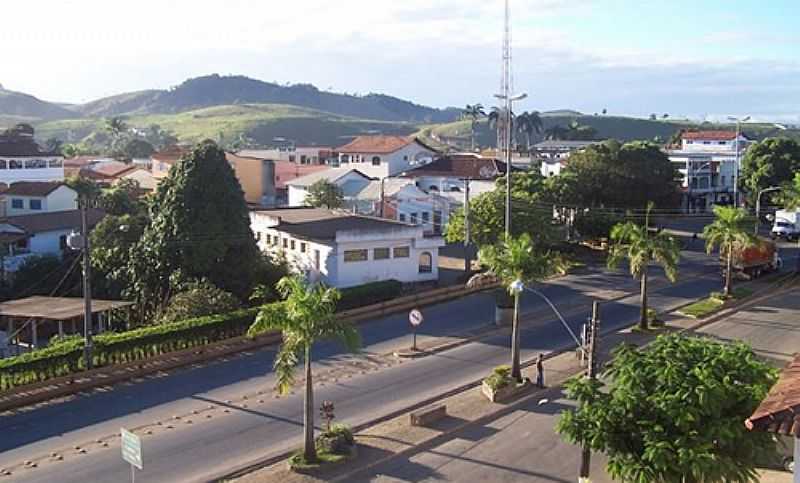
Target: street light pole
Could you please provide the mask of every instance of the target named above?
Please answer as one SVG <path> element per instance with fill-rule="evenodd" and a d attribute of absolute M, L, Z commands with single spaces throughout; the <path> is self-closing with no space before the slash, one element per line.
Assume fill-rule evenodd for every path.
<path fill-rule="evenodd" d="M 590 328 L 589 357 L 588 362 L 587 377 L 591 380 L 596 379 L 597 359 L 597 340 L 599 336 L 599 303 L 595 301 L 592 308 L 592 316 Z M 591 450 L 585 443 L 582 450 L 581 464 L 579 482 L 589 482 L 591 457 Z"/>
<path fill-rule="evenodd" d="M 755 222 L 755 227 L 754 234 L 758 236 L 758 232 L 760 225 L 760 202 L 762 194 L 769 192 L 776 191 L 783 188 L 776 186 L 772 187 L 764 188 L 758 192 L 756 201 Z"/>
<path fill-rule="evenodd" d="M 495 97 L 505 101 L 504 114 L 505 129 L 504 144 L 504 159 L 506 166 L 506 199 L 505 222 L 505 233 L 507 237 L 511 237 L 511 210 L 512 198 L 511 194 L 512 174 L 511 134 L 512 126 L 512 116 L 513 102 L 519 101 L 527 98 L 527 93 L 522 93 L 514 96 L 503 94 L 496 94 Z"/>
<path fill-rule="evenodd" d="M 83 263 L 83 286 L 84 308 L 84 356 L 86 369 L 89 370 L 93 368 L 92 355 L 93 344 L 92 341 L 92 320 L 91 297 L 91 273 L 90 250 L 87 216 L 89 201 L 88 197 L 81 197 L 80 201 L 81 225 L 81 235 Z"/>
<path fill-rule="evenodd" d="M 465 178 L 464 182 L 465 186 L 464 197 L 464 227 L 465 231 L 464 236 L 465 274 L 469 278 L 471 271 L 471 259 L 470 246 L 471 242 L 470 223 L 470 208 L 469 204 L 470 190 L 470 178 Z"/>

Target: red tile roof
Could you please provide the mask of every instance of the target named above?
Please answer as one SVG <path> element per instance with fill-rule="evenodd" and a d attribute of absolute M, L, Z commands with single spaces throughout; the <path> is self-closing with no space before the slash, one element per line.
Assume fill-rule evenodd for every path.
<path fill-rule="evenodd" d="M 3 191 L 3 194 L 8 195 L 43 197 L 48 195 L 64 184 L 63 182 L 30 182 L 24 181 L 13 183 Z"/>
<path fill-rule="evenodd" d="M 751 430 L 756 430 L 800 437 L 800 354 L 797 354 L 792 362 L 788 364 L 781 374 L 779 381 L 774 385 L 767 396 L 745 423 L 746 427 Z"/>
<path fill-rule="evenodd" d="M 6 218 L 0 218 L 0 223 L 6 223 L 20 228 L 29 234 L 33 234 L 51 231 L 70 229 L 79 229 L 81 225 L 80 210 L 69 210 L 4 217 Z M 94 226 L 105 216 L 105 212 L 99 209 L 92 208 L 87 211 L 87 222 L 90 226 Z"/>
<path fill-rule="evenodd" d="M 457 154 L 439 157 L 430 163 L 411 170 L 405 173 L 406 177 L 436 176 L 449 177 L 463 179 L 473 179 L 477 180 L 486 179 L 493 179 L 505 175 L 506 169 L 506 163 L 493 158 L 481 157 L 476 155 L 466 154 Z"/>
<path fill-rule="evenodd" d="M 172 145 L 165 148 L 151 155 L 151 159 L 166 163 L 173 164 L 179 160 L 182 156 L 190 151 L 189 149 L 181 146 L 176 145 Z"/>
<path fill-rule="evenodd" d="M 117 161 L 99 163 L 90 170 L 107 178 L 116 178 L 130 171 L 137 169 L 136 166 Z"/>
<path fill-rule="evenodd" d="M 736 136 L 735 131 L 710 130 L 712 131 L 688 131 L 683 133 L 681 137 L 687 140 L 710 140 L 714 141 L 730 140 L 734 140 Z"/>
<path fill-rule="evenodd" d="M 326 165 L 302 165 L 286 161 L 279 161 L 274 161 L 275 175 L 275 185 L 276 189 L 287 189 L 287 182 L 288 182 L 299 177 L 307 175 L 314 172 L 330 169 L 330 166 Z"/>
<path fill-rule="evenodd" d="M 408 145 L 419 141 L 412 137 L 381 135 L 373 136 L 359 136 L 349 143 L 338 148 L 337 151 L 341 153 L 389 154 L 397 151 Z"/>

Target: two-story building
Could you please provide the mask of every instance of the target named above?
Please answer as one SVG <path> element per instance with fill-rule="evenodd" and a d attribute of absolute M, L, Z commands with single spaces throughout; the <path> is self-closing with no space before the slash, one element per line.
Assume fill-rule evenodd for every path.
<path fill-rule="evenodd" d="M 342 191 L 343 196 L 346 201 L 352 198 L 365 187 L 373 179 L 358 170 L 348 167 L 341 167 L 337 168 L 330 168 L 313 172 L 286 182 L 288 189 L 288 206 L 293 207 L 307 206 L 306 200 L 310 186 L 321 181 L 326 181 L 339 187 Z"/>
<path fill-rule="evenodd" d="M 376 136 L 359 136 L 349 143 L 336 149 L 338 156 L 334 162 L 337 166 L 348 166 L 374 178 L 383 178 L 400 174 L 413 168 L 429 163 L 438 154 L 436 150 L 426 145 L 414 137 L 378 135 Z"/>
<path fill-rule="evenodd" d="M 332 155 L 332 148 L 319 146 L 298 146 L 291 145 L 268 149 L 249 149 L 237 151 L 238 155 L 263 159 L 270 159 L 274 161 L 284 161 L 301 165 L 322 165 L 327 164 L 329 159 Z"/>
<path fill-rule="evenodd" d="M 737 139 L 736 133 L 732 131 L 689 131 L 682 133 L 680 149 L 666 149 L 666 153 L 673 164 L 683 177 L 683 208 L 689 212 L 706 212 L 715 204 L 732 204 L 734 200 L 734 184 L 741 166 L 737 166 L 737 160 L 740 164 L 744 153 L 751 141 L 741 133 Z"/>
<path fill-rule="evenodd" d="M 57 153 L 44 150 L 34 141 L 34 131 L 30 126 L 23 124 L 0 133 L 0 186 L 7 186 L 13 183 L 23 181 L 64 181 L 64 176 L 63 156 Z"/>
<path fill-rule="evenodd" d="M 77 193 L 63 182 L 16 182 L 0 192 L 0 216 L 16 216 L 20 215 L 72 210 L 77 209 Z"/>
<path fill-rule="evenodd" d="M 294 271 L 304 275 L 308 280 L 340 288 L 356 286 L 372 282 L 394 279 L 406 283 L 433 282 L 438 280 L 438 250 L 445 244 L 440 236 L 425 236 L 423 226 L 415 226 L 400 222 L 349 213 L 345 211 L 314 208 L 285 208 L 281 209 L 250 211 L 251 226 L 260 248 L 265 251 L 283 253 Z"/>

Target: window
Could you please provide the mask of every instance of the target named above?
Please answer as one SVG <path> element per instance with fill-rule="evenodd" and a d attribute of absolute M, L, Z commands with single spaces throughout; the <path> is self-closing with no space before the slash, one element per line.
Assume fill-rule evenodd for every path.
<path fill-rule="evenodd" d="M 695 143 L 691 140 L 687 140 L 686 143 L 688 144 L 692 144 Z"/>
<path fill-rule="evenodd" d="M 295 240 L 291 240 L 290 244 L 291 248 L 291 250 L 295 250 L 296 248 L 296 244 Z"/>
<path fill-rule="evenodd" d="M 301 242 L 300 245 L 300 252 L 305 254 L 307 245 L 305 242 Z"/>
<path fill-rule="evenodd" d="M 372 159 L 372 165 L 375 166 L 379 166 L 381 163 L 381 158 L 378 156 L 374 156 Z"/>
<path fill-rule="evenodd" d="M 703 141 L 703 144 L 705 145 L 709 145 L 712 143 L 709 141 Z"/>
<path fill-rule="evenodd" d="M 419 263 L 419 273 L 432 273 L 432 255 L 428 252 L 424 252 L 420 254 Z"/>
<path fill-rule="evenodd" d="M 427 212 L 422 212 L 422 222 L 426 224 L 429 222 L 429 212 L 425 211 Z"/>
<path fill-rule="evenodd" d="M 307 164 L 307 156 L 305 155 L 301 155 L 300 158 L 300 164 Z"/>
<path fill-rule="evenodd" d="M 410 255 L 410 249 L 407 245 L 403 247 L 395 247 L 393 250 L 393 257 L 396 258 L 408 258 Z"/>
<path fill-rule="evenodd" d="M 429 186 L 429 191 L 439 191 L 439 190 L 438 186 L 434 185 L 430 185 L 432 186 Z"/>
<path fill-rule="evenodd" d="M 24 163 L 20 160 L 10 160 L 9 163 L 9 169 L 23 169 L 24 167 Z"/>
<path fill-rule="evenodd" d="M 459 192 L 462 190 L 457 186 L 452 186 L 449 191 L 452 192 Z"/>
<path fill-rule="evenodd" d="M 0 160 L 0 169 L 7 169 L 7 161 L 5 160 Z"/>
<path fill-rule="evenodd" d="M 29 160 L 25 162 L 25 167 L 27 168 L 34 169 L 47 168 L 47 161 L 45 160 L 39 159 L 35 159 L 33 160 Z"/>
<path fill-rule="evenodd" d="M 414 212 L 410 214 L 410 222 L 416 225 L 418 217 L 418 213 Z"/>
<path fill-rule="evenodd" d="M 378 260 L 389 259 L 390 257 L 390 249 L 388 248 L 375 248 L 373 251 L 373 258 L 374 260 Z"/>
<path fill-rule="evenodd" d="M 403 158 L 404 161 L 408 161 L 408 155 L 404 155 Z"/>
<path fill-rule="evenodd" d="M 726 185 L 725 181 L 725 177 L 723 174 L 720 178 L 720 184 L 721 186 L 725 186 Z"/>
<path fill-rule="evenodd" d="M 50 160 L 49 163 L 49 167 L 52 168 L 61 168 L 63 165 L 63 161 L 60 159 L 56 159 L 54 160 Z"/>
<path fill-rule="evenodd" d="M 399 221 L 402 222 L 406 222 L 406 214 L 402 213 L 400 213 L 399 216 Z"/>
<path fill-rule="evenodd" d="M 261 232 L 255 232 L 255 237 L 257 242 L 260 242 L 261 240 Z"/>
<path fill-rule="evenodd" d="M 318 270 L 320 269 L 320 250 L 315 249 L 314 252 L 314 259 L 315 269 Z"/>
<path fill-rule="evenodd" d="M 273 235 L 273 245 L 275 246 L 279 246 L 280 240 L 279 235 Z"/>
<path fill-rule="evenodd" d="M 719 141 L 718 143 L 719 145 L 723 145 L 727 144 L 726 141 Z"/>
<path fill-rule="evenodd" d="M 288 239 L 283 239 L 283 248 L 286 249 L 288 248 Z"/>
<path fill-rule="evenodd" d="M 67 235 L 61 235 L 59 238 L 59 244 L 60 250 L 65 250 L 68 248 L 67 239 Z"/>
<path fill-rule="evenodd" d="M 12 204 L 12 208 L 17 209 L 24 209 L 24 200 L 22 199 L 12 199 L 11 206 Z"/>
<path fill-rule="evenodd" d="M 29 202 L 29 206 L 31 210 L 41 210 L 42 208 L 42 201 L 38 199 L 30 199 Z"/>
<path fill-rule="evenodd" d="M 348 250 L 344 251 L 344 262 L 348 263 L 349 262 L 359 262 L 368 260 L 368 250 L 364 249 L 359 250 Z"/>
<path fill-rule="evenodd" d="M 295 162 L 296 158 L 296 156 L 294 155 L 289 155 L 289 161 L 291 162 Z"/>

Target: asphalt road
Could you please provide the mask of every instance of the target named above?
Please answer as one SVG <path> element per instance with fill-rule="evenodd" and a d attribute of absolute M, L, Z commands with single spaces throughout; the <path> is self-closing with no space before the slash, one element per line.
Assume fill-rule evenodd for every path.
<path fill-rule="evenodd" d="M 553 429 L 562 410 L 573 406 L 573 402 L 565 399 L 557 387 L 541 398 L 550 398 L 549 404 L 539 405 L 539 398 L 523 405 L 518 409 L 483 425 L 474 425 L 453 434 L 443 444 L 380 464 L 352 481 L 389 483 L 410 481 L 417 482 L 429 481 L 549 482 L 570 483 L 576 481 L 580 462 L 580 449 L 562 441 Z M 702 328 L 698 333 L 722 339 L 747 341 L 763 357 L 774 359 L 776 364 L 783 365 L 800 346 L 800 288 L 777 296 L 760 304 Z M 591 474 L 593 482 L 604 483 L 613 481 L 604 470 L 606 460 L 602 455 L 594 454 L 592 460 Z M 791 481 L 791 476 L 787 473 L 776 472 L 770 481 Z"/>
<path fill-rule="evenodd" d="M 137 482 L 202 481 L 225 470 L 299 445 L 302 425 L 302 393 L 274 400 L 269 392 L 275 383 L 270 371 L 274 351 L 267 349 L 217 363 L 118 386 L 108 391 L 97 391 L 57 404 L 52 404 L 0 417 L 0 469 L 57 452 L 63 461 L 43 461 L 35 468 L 15 470 L 11 477 L 0 477 L 0 481 L 63 482 L 116 482 L 130 479 L 130 469 L 120 458 L 118 438 L 109 440 L 107 448 L 91 442 L 118 433 L 120 427 L 133 428 L 162 421 L 164 425 L 143 436 L 144 470 L 137 474 Z M 315 349 L 315 373 L 339 374 L 338 380 L 319 378 L 315 390 L 316 401 L 335 400 L 337 419 L 353 426 L 477 379 L 508 359 L 508 336 L 502 335 L 467 344 L 443 353 L 399 364 L 376 356 L 374 364 L 340 355 L 335 344 L 319 344 Z M 591 271 L 566 277 L 540 287 L 559 307 L 568 309 L 568 321 L 575 331 L 587 319 L 590 297 L 605 298 L 637 290 L 637 284 L 624 272 Z M 683 281 L 669 286 L 660 275 L 654 278 L 654 286 L 664 286 L 651 294 L 651 305 L 663 311 L 719 288 L 720 278 L 714 260 L 698 253 L 687 253 L 682 266 Z M 480 294 L 427 308 L 421 337 L 441 335 L 487 325 L 493 318 L 494 303 L 491 294 Z M 408 344 L 408 323 L 404 313 L 371 322 L 361 327 L 367 355 L 384 354 Z M 553 317 L 547 317 L 525 329 L 522 336 L 524 358 L 570 344 L 569 335 Z M 632 296 L 603 304 L 603 327 L 620 327 L 634 323 L 638 314 L 638 297 Z M 532 296 L 523 298 L 523 312 L 541 312 L 544 302 Z M 185 415 L 195 409 L 203 412 L 186 420 L 169 421 L 173 415 Z M 256 391 L 268 391 L 260 404 Z M 87 453 L 73 449 L 79 444 Z"/>

